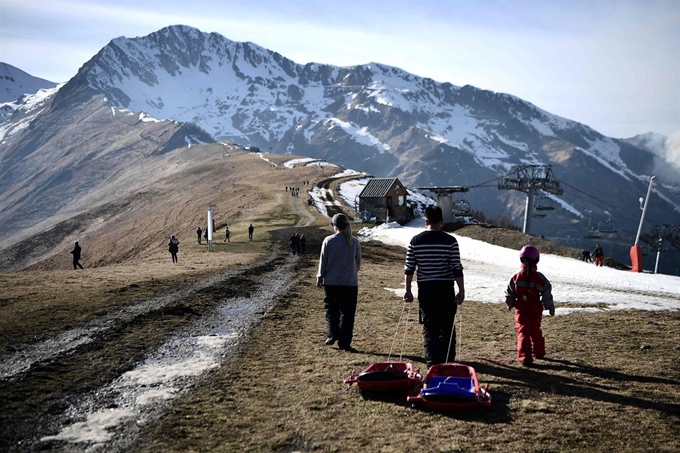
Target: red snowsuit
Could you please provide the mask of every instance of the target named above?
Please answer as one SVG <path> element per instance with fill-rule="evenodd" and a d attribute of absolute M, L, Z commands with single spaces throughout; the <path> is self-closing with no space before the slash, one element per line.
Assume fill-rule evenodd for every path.
<path fill-rule="evenodd" d="M 599 246 L 594 250 L 593 254 L 595 265 L 598 266 L 602 267 L 603 265 L 603 249 Z"/>
<path fill-rule="evenodd" d="M 554 310 L 554 306 L 550 283 L 544 275 L 536 270 L 536 264 L 522 263 L 522 269 L 511 278 L 506 291 L 506 303 L 509 308 L 515 308 L 515 320 L 517 335 L 517 359 L 525 364 L 529 364 L 533 361 L 533 357 L 540 358 L 545 357 L 545 343 L 541 329 L 542 309 Z"/>

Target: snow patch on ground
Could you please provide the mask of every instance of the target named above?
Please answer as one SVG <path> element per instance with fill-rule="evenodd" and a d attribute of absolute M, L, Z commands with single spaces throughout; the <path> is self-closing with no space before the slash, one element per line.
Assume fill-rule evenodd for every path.
<path fill-rule="evenodd" d="M 262 279 L 262 284 L 252 297 L 244 298 L 226 299 L 218 309 L 196 321 L 185 330 L 170 339 L 135 368 L 125 373 L 108 385 L 88 395 L 69 411 L 69 420 L 76 420 L 63 428 L 57 434 L 41 437 L 42 441 L 59 440 L 77 444 L 86 444 L 90 448 L 104 447 L 110 450 L 118 450 L 108 443 L 115 443 L 118 438 L 128 440 L 126 424 L 142 424 L 166 402 L 184 393 L 199 379 L 209 371 L 218 367 L 238 340 L 257 320 L 275 298 L 290 286 L 293 261 L 289 260 L 285 265 L 281 266 Z"/>
<path fill-rule="evenodd" d="M 551 282 L 558 315 L 580 312 L 599 312 L 609 310 L 623 310 L 680 311 L 680 277 L 657 274 L 633 273 L 605 267 L 596 267 L 592 264 L 561 256 L 542 254 L 538 268 Z M 505 289 L 511 276 L 519 270 L 518 251 L 453 234 L 459 242 L 465 277 L 466 299 L 487 303 L 503 303 Z M 357 233 L 364 239 L 380 241 L 387 244 L 406 247 L 412 237 L 423 230 L 416 222 L 402 228 L 395 222 L 370 229 L 365 227 Z M 586 308 L 569 307 L 570 304 L 594 305 Z"/>

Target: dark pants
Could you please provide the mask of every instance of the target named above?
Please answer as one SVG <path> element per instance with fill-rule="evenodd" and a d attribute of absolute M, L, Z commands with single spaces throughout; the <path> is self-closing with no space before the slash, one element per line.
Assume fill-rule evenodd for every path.
<path fill-rule="evenodd" d="M 174 263 L 178 262 L 177 253 L 178 252 L 170 252 L 172 257 L 172 262 Z"/>
<path fill-rule="evenodd" d="M 324 303 L 327 334 L 328 337 L 337 338 L 340 349 L 346 349 L 350 347 L 352 341 L 354 324 L 358 293 L 358 287 L 351 286 L 324 285 L 325 294 Z"/>
<path fill-rule="evenodd" d="M 423 325 L 423 337 L 426 362 L 428 368 L 435 364 L 455 361 L 455 317 L 457 309 L 455 294 L 454 282 L 445 282 L 427 282 L 418 285 L 418 294 L 419 304 Z M 450 351 L 447 357 L 450 346 Z"/>
<path fill-rule="evenodd" d="M 79 267 L 81 269 L 83 269 L 83 267 L 79 262 L 79 258 L 74 258 L 73 261 L 73 268 L 76 269 Z"/>

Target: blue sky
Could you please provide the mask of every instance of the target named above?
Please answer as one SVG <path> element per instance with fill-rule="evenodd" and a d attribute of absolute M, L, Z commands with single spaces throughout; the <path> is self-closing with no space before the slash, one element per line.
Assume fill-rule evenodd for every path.
<path fill-rule="evenodd" d="M 249 41 L 278 52 L 298 63 L 316 62 L 345 66 L 373 62 L 396 66 L 418 75 L 461 86 L 466 85 L 513 94 L 550 112 L 586 124 L 611 137 L 628 137 L 653 130 L 669 136 L 680 132 L 680 0 L 489 0 L 485 1 L 435 0 L 345 0 L 341 2 L 314 0 L 284 1 L 176 0 L 148 1 L 116 0 L 0 0 L 0 59 L 33 75 L 57 82 L 66 81 L 110 40 L 118 36 L 141 37 L 169 25 L 182 24 L 217 33 L 235 41 Z"/>

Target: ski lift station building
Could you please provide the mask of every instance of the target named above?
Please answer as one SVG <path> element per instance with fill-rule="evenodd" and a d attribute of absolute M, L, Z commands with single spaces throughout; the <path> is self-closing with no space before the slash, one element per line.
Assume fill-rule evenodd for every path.
<path fill-rule="evenodd" d="M 361 213 L 367 212 L 374 216 L 378 222 L 385 222 L 387 218 L 401 222 L 408 219 L 408 209 L 407 200 L 408 192 L 397 178 L 374 178 L 369 180 L 359 196 L 358 208 Z"/>

